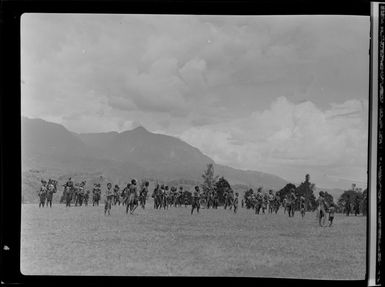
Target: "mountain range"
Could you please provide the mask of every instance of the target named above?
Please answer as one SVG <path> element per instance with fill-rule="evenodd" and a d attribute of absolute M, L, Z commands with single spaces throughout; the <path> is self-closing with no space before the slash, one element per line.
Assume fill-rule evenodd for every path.
<path fill-rule="evenodd" d="M 85 179 L 90 187 L 94 181 L 111 181 L 118 184 L 126 184 L 131 178 L 146 179 L 153 183 L 158 182 L 165 182 L 183 183 L 188 186 L 199 184 L 202 180 L 202 174 L 209 163 L 214 165 L 215 174 L 224 177 L 233 185 L 245 190 L 250 187 L 262 186 L 266 189 L 278 190 L 289 182 L 275 175 L 256 171 L 249 171 L 237 169 L 215 163 L 210 157 L 204 154 L 198 149 L 175 137 L 153 133 L 140 126 L 132 130 L 120 132 L 92 133 L 75 133 L 68 130 L 62 125 L 39 119 L 33 119 L 22 117 L 21 135 L 22 147 L 23 198 L 25 202 L 36 201 L 36 193 L 40 184 L 40 179 L 50 177 L 58 179 L 61 186 L 70 175 L 76 182 Z"/>

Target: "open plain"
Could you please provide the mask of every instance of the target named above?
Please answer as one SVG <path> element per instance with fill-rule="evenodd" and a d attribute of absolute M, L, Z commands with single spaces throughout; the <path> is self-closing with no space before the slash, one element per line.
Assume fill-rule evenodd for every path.
<path fill-rule="evenodd" d="M 231 276 L 330 279 L 365 279 L 366 244 L 366 217 L 359 216 L 355 217 L 337 214 L 333 227 L 318 227 L 315 213 L 307 213 L 303 220 L 298 212 L 290 219 L 281 208 L 277 214 L 254 215 L 254 211 L 240 208 L 236 214 L 221 207 L 216 210 L 202 208 L 199 214 L 190 215 L 190 207 L 171 207 L 167 210 L 155 210 L 150 201 L 144 210 L 138 208 L 133 215 L 125 215 L 125 208 L 121 206 L 112 206 L 111 216 L 104 216 L 103 206 L 72 207 L 68 208 L 61 204 L 54 204 L 52 208 L 38 208 L 38 204 L 23 204 L 22 209 L 21 236 L 21 272 L 26 275 L 96 275 L 129 276 Z"/>

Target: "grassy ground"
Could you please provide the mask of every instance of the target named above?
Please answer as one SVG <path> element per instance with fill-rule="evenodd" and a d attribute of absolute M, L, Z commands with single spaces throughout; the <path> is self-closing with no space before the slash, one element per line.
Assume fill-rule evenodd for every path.
<path fill-rule="evenodd" d="M 76 275 L 126 275 L 181 276 L 185 275 L 198 276 L 243 276 L 280 277 L 324 279 L 364 279 L 365 273 L 366 245 L 366 217 L 336 215 L 333 227 L 318 227 L 315 214 L 308 212 L 303 220 L 297 213 L 294 218 L 288 218 L 281 209 L 278 214 L 268 215 L 256 215 L 250 210 L 242 209 L 236 214 L 222 208 L 215 210 L 202 209 L 200 214 L 190 215 L 190 208 L 171 208 L 167 210 L 154 210 L 150 203 L 145 210 L 137 209 L 134 215 L 126 215 L 122 206 L 113 206 L 111 216 L 104 216 L 103 207 L 76 207 L 67 208 L 63 205 L 55 205 L 51 208 L 39 209 L 37 204 L 25 204 L 22 208 L 21 243 L 21 270 L 23 274 Z"/>

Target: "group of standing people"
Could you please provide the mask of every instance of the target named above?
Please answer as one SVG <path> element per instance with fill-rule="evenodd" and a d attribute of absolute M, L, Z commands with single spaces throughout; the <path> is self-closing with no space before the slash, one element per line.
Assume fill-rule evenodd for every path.
<path fill-rule="evenodd" d="M 187 206 L 189 202 L 187 194 L 187 191 L 184 191 L 183 186 L 179 186 L 179 190 L 173 185 L 170 189 L 168 185 L 163 185 L 157 184 L 151 196 L 154 201 L 154 209 L 167 209 L 171 206 L 177 207 L 181 207 L 183 205 Z"/>
<path fill-rule="evenodd" d="M 212 208 L 217 209 L 219 203 L 217 191 L 205 192 L 201 192 L 199 186 L 195 186 L 192 194 L 181 186 L 178 189 L 174 186 L 161 185 L 157 184 L 151 196 L 154 200 L 154 209 L 167 209 L 172 206 L 177 207 L 186 206 L 191 204 L 191 214 L 198 213 L 202 204 L 207 208 Z M 255 210 L 255 214 L 265 214 L 266 209 L 268 213 L 277 213 L 281 205 L 284 211 L 289 217 L 293 217 L 298 203 L 301 216 L 304 217 L 306 210 L 306 201 L 303 195 L 296 196 L 294 187 L 289 191 L 281 201 L 279 192 L 274 193 L 271 189 L 268 193 L 262 193 L 262 188 L 258 188 L 257 192 L 248 192 L 242 200 L 242 207 L 251 208 Z M 118 184 L 113 187 L 112 183 L 108 181 L 105 192 L 104 212 L 107 216 L 111 214 L 111 209 L 113 205 L 126 205 L 126 214 L 133 214 L 135 210 L 139 205 L 144 209 L 147 201 L 149 189 L 149 181 L 143 181 L 139 188 L 136 180 L 133 179 L 121 190 Z M 70 177 L 64 185 L 63 198 L 66 204 L 66 207 L 70 207 L 72 202 L 77 206 L 88 205 L 90 191 L 85 190 L 86 181 L 74 184 Z M 328 205 L 323 191 L 321 191 L 316 201 L 318 207 L 317 214 L 320 226 L 325 226 L 326 215 L 329 214 L 329 226 L 332 225 L 336 208 L 334 204 Z M 41 186 L 38 192 L 39 198 L 39 207 L 52 206 L 52 198 L 57 189 L 57 181 L 49 178 L 48 182 L 41 179 Z M 235 214 L 238 209 L 239 194 L 230 188 L 226 188 L 223 193 L 224 209 L 230 208 Z M 95 183 L 92 192 L 92 206 L 98 206 L 102 196 L 101 183 Z"/>
<path fill-rule="evenodd" d="M 144 209 L 145 207 L 147 197 L 148 193 L 149 182 L 145 181 L 140 188 L 138 192 L 137 181 L 133 178 L 121 192 L 119 192 L 120 189 L 118 185 L 115 185 L 114 189 L 112 189 L 112 184 L 107 182 L 107 187 L 105 197 L 106 195 L 104 212 L 106 215 L 110 215 L 112 205 L 119 205 L 121 204 L 126 206 L 126 215 L 129 211 L 131 215 L 139 205 Z"/>
<path fill-rule="evenodd" d="M 38 192 L 39 200 L 39 208 L 47 206 L 52 207 L 52 203 L 53 195 L 57 190 L 57 181 L 49 178 L 48 182 L 42 178 L 41 182 L 41 186 Z"/>
<path fill-rule="evenodd" d="M 261 188 L 259 188 L 255 194 L 251 189 L 249 193 L 245 193 L 245 197 L 242 201 L 242 208 L 245 204 L 247 209 L 255 209 L 255 214 L 265 214 L 266 210 L 270 213 L 277 213 L 280 206 L 282 206 L 285 214 L 287 213 L 289 217 L 294 217 L 296 210 L 299 210 L 302 218 L 304 217 L 306 212 L 308 203 L 303 195 L 295 195 L 295 188 L 291 188 L 287 194 L 281 199 L 279 192 L 274 193 L 270 189 L 268 193 L 262 193 Z M 325 193 L 321 191 L 317 200 L 316 199 L 317 209 L 317 218 L 318 216 L 320 226 L 325 226 L 326 215 L 329 214 L 329 226 L 333 224 L 334 215 L 336 211 L 336 207 L 334 203 L 328 204 L 325 198 Z"/>
<path fill-rule="evenodd" d="M 88 204 L 90 191 L 85 189 L 86 181 L 83 181 L 79 183 L 74 184 L 71 178 L 69 178 L 67 182 L 63 185 L 64 189 L 62 199 L 61 201 L 65 201 L 67 207 L 70 207 L 72 202 L 76 206 L 81 206 L 84 204 L 86 207 Z"/>
<path fill-rule="evenodd" d="M 244 200 L 242 200 L 242 208 L 245 204 L 246 208 L 250 209 L 250 208 L 255 210 L 255 214 L 265 214 L 266 212 L 271 213 L 277 213 L 281 204 L 280 205 L 280 200 L 277 192 L 275 195 L 271 189 L 268 193 L 262 193 L 262 188 L 258 188 L 256 193 L 252 192 L 252 190 L 246 195 L 245 196 Z"/>

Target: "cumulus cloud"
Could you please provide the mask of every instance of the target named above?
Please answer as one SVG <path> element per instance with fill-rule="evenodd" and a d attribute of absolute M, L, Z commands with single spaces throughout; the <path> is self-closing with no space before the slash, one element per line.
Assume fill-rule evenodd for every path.
<path fill-rule="evenodd" d="M 318 167 L 322 166 L 335 167 L 341 167 L 352 166 L 360 168 L 363 173 L 357 180 L 365 179 L 367 140 L 367 121 L 366 112 L 360 101 L 350 100 L 340 104 L 332 104 L 328 110 L 322 110 L 310 101 L 298 104 L 292 103 L 285 97 L 278 97 L 269 108 L 263 111 L 256 111 L 243 119 L 199 128 L 194 127 L 184 132 L 181 136 L 184 140 L 199 148 L 204 152 L 213 156 L 218 163 L 236 165 L 237 167 L 258 170 L 265 170 L 274 166 L 280 166 L 289 169 L 296 167 Z"/>

